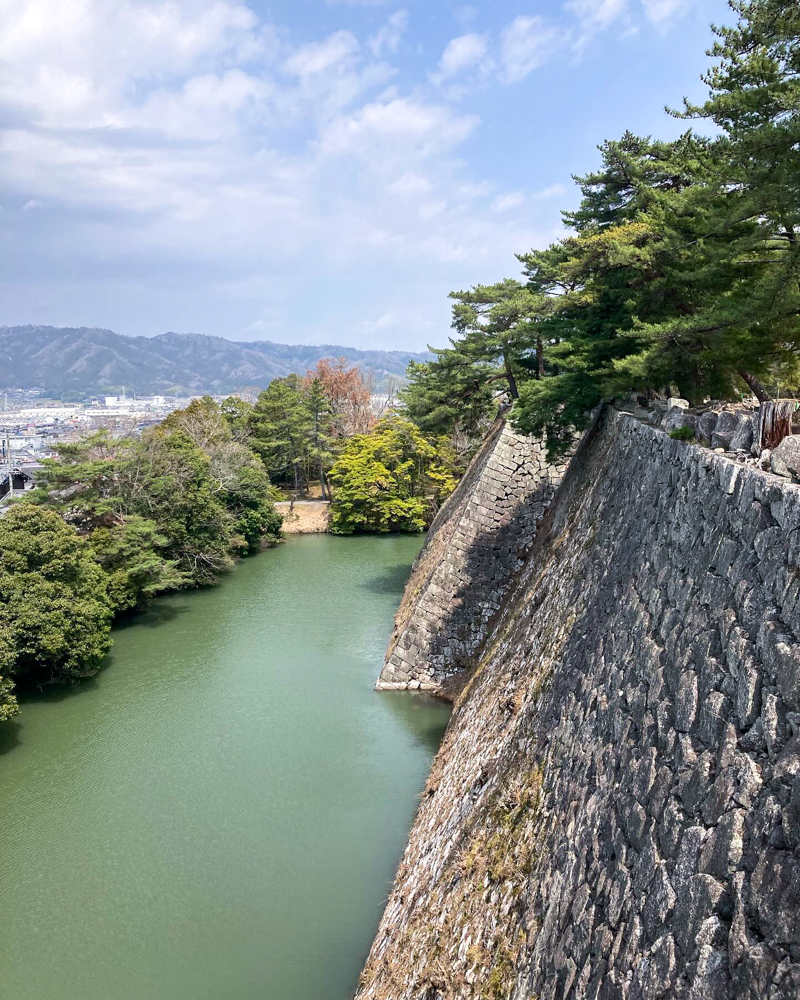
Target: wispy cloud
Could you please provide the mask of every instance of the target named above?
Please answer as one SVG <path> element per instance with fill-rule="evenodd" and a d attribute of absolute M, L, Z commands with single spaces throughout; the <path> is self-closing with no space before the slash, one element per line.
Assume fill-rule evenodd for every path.
<path fill-rule="evenodd" d="M 577 24 L 574 46 L 576 50 L 580 51 L 588 45 L 594 36 L 610 27 L 615 22 L 627 18 L 628 10 L 628 0 L 570 0 L 565 5 L 565 9 L 575 17 Z"/>
<path fill-rule="evenodd" d="M 471 33 L 452 39 L 445 48 L 436 71 L 431 77 L 434 82 L 440 83 L 450 79 L 468 69 L 472 69 L 481 63 L 486 57 L 489 45 L 487 36 Z"/>
<path fill-rule="evenodd" d="M 492 202 L 492 209 L 497 212 L 505 212 L 518 208 L 524 204 L 526 197 L 524 193 L 518 191 L 498 195 Z"/>
<path fill-rule="evenodd" d="M 407 10 L 399 10 L 390 16 L 386 24 L 381 27 L 375 34 L 368 39 L 368 48 L 377 59 L 386 54 L 394 54 L 397 50 L 408 27 L 409 19 Z"/>
<path fill-rule="evenodd" d="M 460 96 L 464 91 L 464 80 L 485 81 L 490 75 L 505 85 L 520 83 L 561 48 L 566 40 L 566 31 L 539 16 L 519 16 L 505 26 L 495 39 L 486 34 L 470 33 L 452 39 L 446 46 L 436 69 L 430 77 L 435 84 L 451 84 L 459 77 L 461 86 L 450 86 L 449 91 L 454 96 Z"/>
<path fill-rule="evenodd" d="M 564 195 L 566 192 L 566 188 L 562 183 L 557 183 L 532 193 L 530 197 L 534 200 L 545 200 Z"/>
<path fill-rule="evenodd" d="M 641 0 L 647 19 L 657 26 L 665 27 L 677 16 L 682 13 L 688 8 L 690 0 Z"/>
<path fill-rule="evenodd" d="M 525 79 L 531 72 L 552 56 L 562 41 L 562 33 L 558 28 L 547 24 L 540 16 L 519 16 L 502 31 L 499 78 L 502 82 L 508 84 L 518 83 Z"/>

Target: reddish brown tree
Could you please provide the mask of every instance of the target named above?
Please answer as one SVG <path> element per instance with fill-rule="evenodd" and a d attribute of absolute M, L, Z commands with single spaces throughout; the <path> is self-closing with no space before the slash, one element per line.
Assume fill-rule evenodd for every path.
<path fill-rule="evenodd" d="M 320 360 L 314 368 L 308 371 L 306 378 L 306 387 L 318 379 L 329 402 L 333 418 L 333 432 L 335 436 L 345 438 L 357 434 L 368 433 L 374 426 L 376 418 L 372 404 L 372 388 L 369 380 L 358 366 L 349 366 L 346 358 L 332 359 L 326 358 Z"/>

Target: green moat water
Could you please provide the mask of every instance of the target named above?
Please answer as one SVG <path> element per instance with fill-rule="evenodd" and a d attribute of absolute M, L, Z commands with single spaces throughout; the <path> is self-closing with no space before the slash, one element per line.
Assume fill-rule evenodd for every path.
<path fill-rule="evenodd" d="M 23 704 L 21 719 L 0 731 L 0 800 L 2 811 L 0 866 L 0 996 L 5 1000 L 346 1000 L 351 996 L 382 909 L 431 760 L 447 724 L 447 707 L 421 697 L 372 691 L 404 583 L 421 540 L 414 537 L 340 539 L 307 535 L 242 563 L 217 589 L 161 599 L 149 614 L 118 630 L 108 666 L 94 681 Z"/>

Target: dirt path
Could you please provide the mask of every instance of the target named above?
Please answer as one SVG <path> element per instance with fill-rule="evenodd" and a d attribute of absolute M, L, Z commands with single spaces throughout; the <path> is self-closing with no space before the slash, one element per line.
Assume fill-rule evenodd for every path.
<path fill-rule="evenodd" d="M 330 501 L 300 500 L 294 502 L 293 510 L 290 514 L 291 503 L 287 501 L 282 501 L 275 504 L 276 509 L 284 516 L 283 529 L 284 534 L 323 533 L 328 532 Z"/>

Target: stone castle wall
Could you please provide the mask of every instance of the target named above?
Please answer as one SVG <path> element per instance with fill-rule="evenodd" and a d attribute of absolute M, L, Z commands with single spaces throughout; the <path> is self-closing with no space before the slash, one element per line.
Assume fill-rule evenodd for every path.
<path fill-rule="evenodd" d="M 474 668 L 437 757 L 363 977 L 358 1000 L 796 1000 L 800 995 L 800 488 L 609 410 L 582 443 Z"/>
<path fill-rule="evenodd" d="M 566 468 L 547 464 L 542 443 L 516 433 L 501 418 L 496 422 L 459 485 L 437 515 L 413 570 L 400 608 L 384 666 L 376 686 L 380 690 L 413 688 L 448 694 L 486 636 L 515 572 L 519 569 Z"/>

